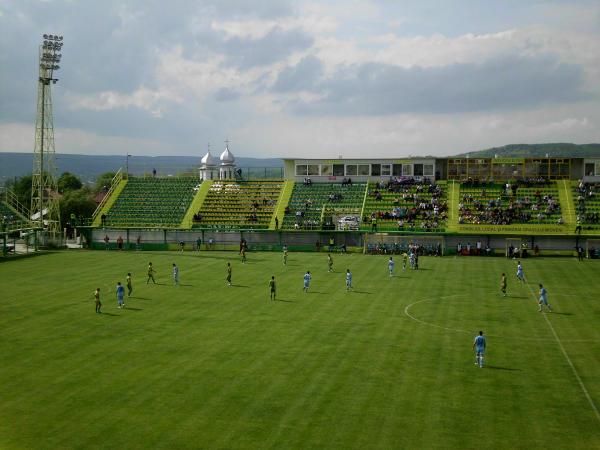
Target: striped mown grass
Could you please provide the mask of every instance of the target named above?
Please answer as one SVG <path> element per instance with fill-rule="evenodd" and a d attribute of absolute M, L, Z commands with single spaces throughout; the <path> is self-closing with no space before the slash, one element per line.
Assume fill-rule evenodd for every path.
<path fill-rule="evenodd" d="M 250 253 L 244 266 L 234 252 L 172 253 L 80 251 L 58 253 L 0 263 L 0 448 L 237 448 L 285 449 L 496 448 L 600 448 L 600 420 L 592 407 L 600 405 L 600 267 L 596 262 L 562 258 L 524 260 L 527 285 L 516 284 L 515 261 L 498 258 L 421 258 L 419 271 L 402 271 L 398 260 L 395 277 L 389 278 L 385 256 L 334 255 L 335 273 L 327 273 L 326 254 L 291 253 L 286 267 L 279 253 Z M 573 367 L 568 361 L 535 302 L 538 281 L 545 284 L 554 313 L 547 316 Z M 476 368 L 470 344 L 479 328 L 489 335 L 485 369 Z M 134 275 L 134 294 L 123 311 L 117 308 L 114 290 L 117 281 L 124 282 L 128 271 Z M 93 289 L 101 287 L 104 314 L 94 314 Z M 498 291 L 501 271 L 509 276 L 509 296 L 503 299 Z M 279 301 L 269 302 L 268 279 L 276 275 Z M 145 285 L 148 261 L 156 267 L 158 285 Z M 302 293 L 302 277 L 307 269 L 314 275 L 310 293 Z M 180 266 L 180 287 L 173 286 L 170 272 L 173 261 Z M 354 292 L 345 292 L 345 268 L 353 272 Z M 233 263 L 233 287 L 226 286 L 226 262 Z"/>

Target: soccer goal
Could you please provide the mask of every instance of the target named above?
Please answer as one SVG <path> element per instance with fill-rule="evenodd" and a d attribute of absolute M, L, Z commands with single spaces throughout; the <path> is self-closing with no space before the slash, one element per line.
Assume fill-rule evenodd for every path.
<path fill-rule="evenodd" d="M 376 254 L 400 254 L 408 251 L 411 244 L 419 245 L 422 249 L 424 255 L 433 255 L 440 256 L 444 255 L 445 247 L 445 241 L 443 236 L 426 236 L 416 235 L 410 236 L 387 233 L 373 233 L 364 235 L 364 246 L 363 253 Z"/>
<path fill-rule="evenodd" d="M 520 256 L 521 249 L 522 245 L 522 238 L 507 238 L 505 241 L 505 254 L 507 258 L 513 257 L 516 258 Z"/>
<path fill-rule="evenodd" d="M 586 242 L 586 254 L 588 259 L 600 259 L 600 239 L 587 239 Z"/>

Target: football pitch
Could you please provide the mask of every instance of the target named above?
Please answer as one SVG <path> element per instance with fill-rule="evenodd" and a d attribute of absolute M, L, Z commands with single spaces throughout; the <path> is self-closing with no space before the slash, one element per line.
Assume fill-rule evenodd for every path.
<path fill-rule="evenodd" d="M 440 448 L 583 449 L 600 447 L 600 264 L 564 258 L 524 259 L 525 285 L 516 282 L 516 261 L 499 258 L 455 257 L 421 257 L 419 271 L 404 270 L 398 255 L 393 278 L 387 274 L 387 256 L 333 255 L 335 273 L 328 273 L 326 253 L 291 253 L 285 267 L 280 253 L 249 253 L 247 265 L 234 252 L 163 252 L 69 251 L 0 263 L 0 449 L 69 448 L 345 449 Z M 124 282 L 128 271 L 132 273 L 134 290 L 124 309 L 117 308 L 115 285 Z M 471 344 L 479 329 L 488 337 L 484 369 L 476 366 Z M 537 313 L 538 282 L 544 284 L 554 313 Z M 101 287 L 102 314 L 94 313 L 94 288 Z M 145 284 L 148 261 L 154 264 L 157 284 Z M 309 269 L 313 276 L 309 293 L 302 293 L 303 274 Z M 269 300 L 268 282 L 275 274 L 278 300 Z M 172 286 L 171 263 L 180 267 L 180 287 Z M 354 290 L 345 292 L 345 269 L 352 270 Z M 508 276 L 508 297 L 500 294 L 500 273 Z M 225 282 L 227 261 L 233 265 L 233 286 Z"/>

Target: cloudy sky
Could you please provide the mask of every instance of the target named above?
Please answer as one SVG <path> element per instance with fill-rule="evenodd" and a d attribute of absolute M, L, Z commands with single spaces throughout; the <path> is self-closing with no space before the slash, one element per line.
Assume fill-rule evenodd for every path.
<path fill-rule="evenodd" d="M 60 79 L 53 91 L 57 152 L 98 154 L 203 155 L 209 141 L 216 153 L 228 138 L 233 153 L 241 156 L 366 157 L 434 154 L 440 156 L 512 143 L 567 142 L 600 142 L 600 1 L 594 0 L 514 0 L 316 1 L 258 0 L 138 1 L 84 0 L 54 1 L 0 0 L 0 151 L 32 152 L 36 106 L 37 49 L 43 33 L 64 34 Z"/>

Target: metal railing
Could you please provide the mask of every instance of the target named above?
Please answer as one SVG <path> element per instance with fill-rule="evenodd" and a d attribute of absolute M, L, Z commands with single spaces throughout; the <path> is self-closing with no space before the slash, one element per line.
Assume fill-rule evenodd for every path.
<path fill-rule="evenodd" d="M 8 204 L 20 214 L 24 217 L 28 219 L 30 218 L 30 210 L 20 203 L 14 191 L 10 189 L 6 189 L 6 203 Z"/>
<path fill-rule="evenodd" d="M 113 192 L 123 178 L 124 177 L 123 172 L 121 167 L 115 175 L 111 181 L 111 185 L 109 189 L 101 201 L 92 215 L 92 222 L 103 208 Z"/>
<path fill-rule="evenodd" d="M 4 221 L 0 222 L 0 232 L 10 233 L 18 231 L 28 230 L 32 229 L 32 223 L 28 220 L 24 220 L 18 219 L 20 220 L 13 220 L 4 222 Z"/>

